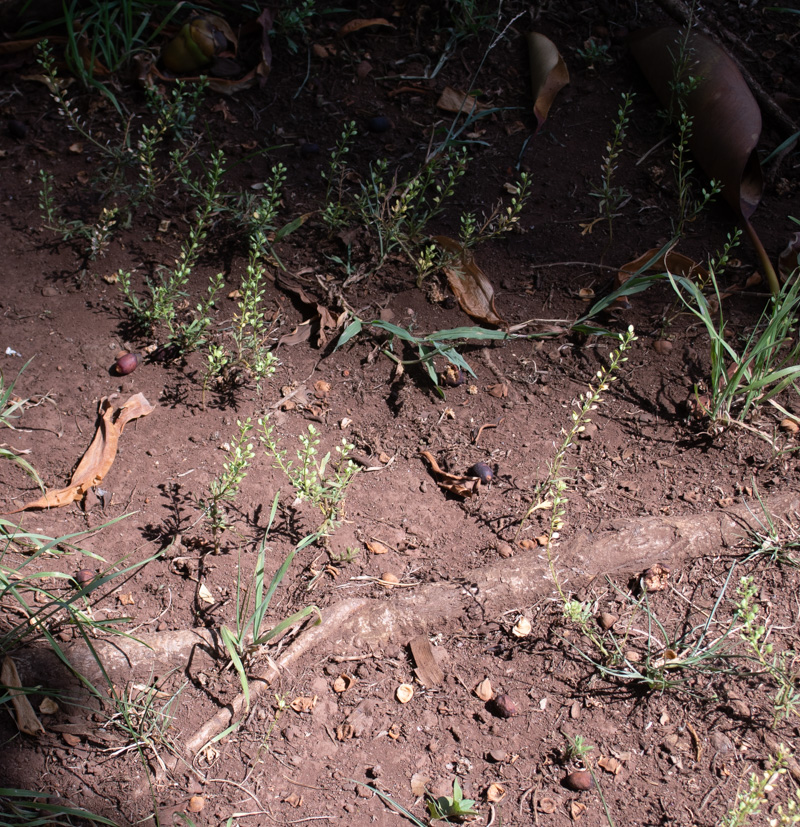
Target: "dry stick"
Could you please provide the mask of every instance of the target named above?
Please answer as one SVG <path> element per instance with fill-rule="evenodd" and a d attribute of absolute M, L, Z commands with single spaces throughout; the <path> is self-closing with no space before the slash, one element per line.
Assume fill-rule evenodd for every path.
<path fill-rule="evenodd" d="M 791 118 L 786 113 L 764 89 L 741 63 L 735 54 L 729 53 L 760 105 L 768 112 L 771 117 L 787 129 L 789 134 L 793 134 L 799 130 L 798 124 Z M 692 16 L 689 10 L 681 0 L 657 0 L 658 4 L 671 16 L 681 23 L 686 25 Z M 735 35 L 723 26 L 713 17 L 714 21 L 720 34 L 740 51 L 746 54 L 754 60 L 760 60 L 760 56 L 744 43 Z M 717 41 L 716 34 L 698 20 L 697 25 L 704 34 Z"/>

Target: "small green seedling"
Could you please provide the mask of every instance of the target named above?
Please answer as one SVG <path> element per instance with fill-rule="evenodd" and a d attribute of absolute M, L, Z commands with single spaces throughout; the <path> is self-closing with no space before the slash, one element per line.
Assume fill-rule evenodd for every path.
<path fill-rule="evenodd" d="M 427 807 L 432 821 L 445 820 L 459 823 L 471 816 L 477 816 L 478 812 L 474 809 L 475 801 L 463 798 L 463 794 L 457 777 L 453 782 L 453 796 L 445 796 L 435 797 L 428 793 Z"/>

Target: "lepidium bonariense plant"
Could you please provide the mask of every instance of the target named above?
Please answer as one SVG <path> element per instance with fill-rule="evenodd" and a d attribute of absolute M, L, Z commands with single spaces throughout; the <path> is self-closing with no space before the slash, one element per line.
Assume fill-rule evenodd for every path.
<path fill-rule="evenodd" d="M 287 451 L 281 447 L 273 426 L 267 416 L 258 420 L 260 430 L 258 436 L 268 455 L 273 458 L 277 467 L 281 469 L 293 486 L 296 495 L 295 504 L 307 501 L 320 510 L 322 521 L 316 533 L 320 537 L 330 534 L 340 523 L 343 517 L 345 496 L 349 487 L 359 470 L 358 466 L 348 457 L 354 447 L 343 438 L 341 444 L 334 448 L 335 458 L 332 462 L 332 452 L 327 452 L 322 458 L 318 459 L 321 436 L 313 424 L 309 424 L 307 434 L 300 434 L 298 438 L 300 445 L 296 453 L 297 461 L 287 459 Z"/>

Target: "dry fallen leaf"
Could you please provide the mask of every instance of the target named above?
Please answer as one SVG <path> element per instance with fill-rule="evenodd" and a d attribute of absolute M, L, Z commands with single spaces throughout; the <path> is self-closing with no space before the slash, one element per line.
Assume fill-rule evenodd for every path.
<path fill-rule="evenodd" d="M 490 679 L 486 678 L 476 686 L 475 691 L 476 696 L 482 701 L 487 702 L 493 698 L 493 691 Z"/>
<path fill-rule="evenodd" d="M 203 602 L 210 605 L 215 603 L 215 600 L 212 594 L 209 590 L 204 584 L 200 584 L 198 590 L 198 598 Z"/>
<path fill-rule="evenodd" d="M 506 796 L 506 789 L 500 783 L 493 783 L 486 789 L 486 798 L 488 802 L 493 803 L 501 801 Z"/>
<path fill-rule="evenodd" d="M 573 821 L 578 821 L 587 809 L 587 805 L 577 801 L 572 801 L 570 805 L 570 814 Z"/>
<path fill-rule="evenodd" d="M 416 797 L 420 797 L 425 795 L 430 779 L 429 777 L 421 773 L 416 773 L 411 776 L 410 786 L 412 794 Z"/>
<path fill-rule="evenodd" d="M 545 797 L 538 800 L 537 805 L 537 810 L 543 813 L 550 814 L 555 812 L 558 805 L 557 801 L 552 798 Z"/>
<path fill-rule="evenodd" d="M 306 713 L 310 712 L 315 708 L 318 699 L 317 696 L 310 697 L 304 696 L 299 696 L 292 701 L 290 705 L 293 710 L 299 713 Z"/>
<path fill-rule="evenodd" d="M 44 732 L 44 728 L 38 718 L 26 694 L 15 690 L 23 688 L 15 663 L 10 656 L 5 656 L 0 672 L 0 681 L 4 686 L 11 699 L 15 711 L 17 727 L 22 732 L 29 735 L 36 736 Z"/>
<path fill-rule="evenodd" d="M 354 19 L 343 25 L 336 33 L 336 38 L 341 38 L 347 35 L 367 27 L 378 26 L 383 26 L 391 28 L 397 28 L 385 18 L 373 18 L 371 19 Z"/>
<path fill-rule="evenodd" d="M 456 475 L 446 472 L 441 469 L 433 456 L 430 452 L 424 451 L 420 454 L 430 465 L 438 486 L 443 489 L 463 498 L 468 498 L 474 495 L 479 490 L 480 484 L 480 478 L 476 477 L 466 477 L 462 475 Z"/>
<path fill-rule="evenodd" d="M 336 678 L 333 684 L 333 690 L 338 694 L 343 693 L 353 686 L 355 679 L 354 677 L 343 672 L 341 675 Z"/>
<path fill-rule="evenodd" d="M 620 773 L 623 767 L 622 762 L 612 757 L 603 756 L 598 759 L 598 766 L 599 766 L 606 771 L 616 776 Z"/>
<path fill-rule="evenodd" d="M 530 621 L 525 616 L 520 616 L 517 620 L 512 629 L 512 634 L 516 637 L 521 638 L 526 637 L 532 632 L 532 626 Z"/>
<path fill-rule="evenodd" d="M 52 698 L 46 697 L 42 701 L 39 707 L 40 713 L 44 715 L 53 715 L 57 713 L 60 708 L 56 702 Z"/>
<path fill-rule="evenodd" d="M 102 399 L 99 406 L 101 419 L 93 440 L 72 476 L 69 487 L 48 492 L 42 497 L 11 513 L 32 509 L 61 507 L 84 497 L 88 490 L 99 484 L 111 468 L 117 453 L 118 441 L 126 424 L 132 420 L 149 414 L 155 409 L 140 392 L 129 398 L 121 408 L 114 408 L 107 398 Z"/>
<path fill-rule="evenodd" d="M 536 32 L 530 32 L 527 36 L 532 88 L 535 102 L 534 111 L 537 121 L 537 132 L 546 120 L 553 101 L 560 90 L 570 82 L 569 72 L 555 44 L 543 35 Z"/>
<path fill-rule="evenodd" d="M 489 107 L 477 101 L 475 97 L 447 86 L 441 94 L 436 104 L 438 108 L 451 113 L 472 114 L 488 109 Z"/>
<path fill-rule="evenodd" d="M 431 239 L 449 255 L 449 263 L 443 267 L 450 286 L 463 312 L 482 323 L 499 327 L 507 327 L 506 323 L 500 316 L 495 307 L 493 286 L 485 274 L 475 263 L 470 251 L 457 241 L 446 236 L 437 236 Z"/>

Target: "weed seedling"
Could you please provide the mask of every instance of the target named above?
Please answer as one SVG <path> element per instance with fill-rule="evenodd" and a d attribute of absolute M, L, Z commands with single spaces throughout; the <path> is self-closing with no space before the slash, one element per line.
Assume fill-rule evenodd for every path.
<path fill-rule="evenodd" d="M 590 195 L 598 200 L 598 207 L 601 217 L 608 223 L 609 239 L 609 247 L 613 239 L 613 220 L 618 210 L 626 203 L 630 196 L 627 190 L 620 186 L 614 186 L 613 182 L 626 135 L 630 111 L 634 97 L 633 93 L 624 93 L 617 114 L 612 135 L 606 146 L 606 154 L 603 158 L 601 167 L 602 179 L 600 187 L 592 191 Z"/>
<path fill-rule="evenodd" d="M 237 581 L 235 631 L 223 625 L 221 629 L 221 635 L 239 677 L 248 711 L 250 705 L 249 686 L 246 672 L 249 658 L 255 651 L 291 626 L 315 613 L 321 621 L 320 609 L 312 605 L 299 610 L 266 631 L 262 628 L 274 594 L 284 578 L 297 552 L 317 541 L 321 535 L 317 532 L 307 536 L 292 549 L 276 572 L 265 592 L 266 544 L 277 510 L 280 496 L 279 491 L 274 498 L 266 530 L 258 552 L 253 578 L 247 589 L 242 589 L 241 558 Z"/>
<path fill-rule="evenodd" d="M 572 737 L 568 735 L 564 734 L 567 744 L 565 751 L 565 757 L 569 760 L 576 760 L 582 762 L 590 774 L 600 797 L 606 819 L 609 827 L 615 827 L 611 814 L 592 764 L 586 757 L 595 747 L 587 742 L 582 736 L 578 735 Z"/>
<path fill-rule="evenodd" d="M 243 422 L 237 421 L 239 432 L 227 452 L 227 459 L 223 466 L 223 473 L 209 483 L 209 497 L 203 504 L 206 516 L 213 538 L 214 554 L 219 553 L 221 535 L 229 526 L 227 513 L 224 504 L 234 501 L 247 474 L 248 468 L 254 456 L 253 444 L 248 441 L 248 435 L 253 426 L 249 418 Z"/>
<path fill-rule="evenodd" d="M 779 778 L 786 773 L 787 754 L 782 749 L 771 759 L 767 768 L 763 773 L 751 773 L 744 787 L 740 785 L 734 804 L 720 823 L 720 827 L 745 827 L 749 822 L 750 817 L 759 814 L 766 803 L 768 794 L 772 792 Z M 779 817 L 769 821 L 770 827 L 782 827 L 786 825 L 800 823 L 800 815 L 794 814 L 796 803 L 790 799 L 788 812 L 784 813 L 782 808 L 779 809 Z"/>
<path fill-rule="evenodd" d="M 321 460 L 317 459 L 321 438 L 317 429 L 310 423 L 307 433 L 299 436 L 300 447 L 296 454 L 298 462 L 287 460 L 286 451 L 281 448 L 272 426 L 267 418 L 259 419 L 259 440 L 292 484 L 296 497 L 295 504 L 307 501 L 321 511 L 322 521 L 317 533 L 321 537 L 333 532 L 343 518 L 346 491 L 359 470 L 357 465 L 348 457 L 354 446 L 343 439 L 341 444 L 334 449 L 338 459 L 331 463 L 331 452 L 327 452 Z"/>
<path fill-rule="evenodd" d="M 427 792 L 427 805 L 430 817 L 432 821 L 442 820 L 460 822 L 469 817 L 479 815 L 478 811 L 474 809 L 475 801 L 464 798 L 461 787 L 457 778 L 453 779 L 453 791 L 452 796 L 445 796 L 435 797 Z"/>

